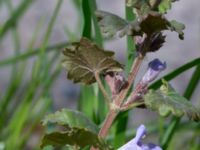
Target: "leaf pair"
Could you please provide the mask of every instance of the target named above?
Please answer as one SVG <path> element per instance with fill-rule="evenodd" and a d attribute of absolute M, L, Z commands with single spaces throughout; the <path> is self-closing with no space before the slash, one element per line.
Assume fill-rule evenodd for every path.
<path fill-rule="evenodd" d="M 168 83 L 164 82 L 164 83 L 160 88 L 158 91 L 150 90 L 149 91 L 144 97 L 145 105 L 150 109 L 158 111 L 161 116 L 168 116 L 171 112 L 174 116 L 178 117 L 180 117 L 183 115 L 187 115 L 191 120 L 198 121 L 200 120 L 200 110 L 195 107 L 186 99 L 178 94 Z"/>
<path fill-rule="evenodd" d="M 42 148 L 48 145 L 51 145 L 56 147 L 60 147 L 68 145 L 79 148 L 83 148 L 87 146 L 92 146 L 97 147 L 101 150 L 110 150 L 111 148 L 98 136 L 97 131 L 98 129 L 96 125 L 89 120 L 86 116 L 81 113 L 80 112 L 67 109 L 62 109 L 61 111 L 57 111 L 57 112 L 53 114 L 47 115 L 43 121 L 43 125 L 54 124 L 59 127 L 65 127 L 64 131 L 55 131 L 51 133 L 45 134 L 45 136 L 43 137 L 41 146 Z"/>
<path fill-rule="evenodd" d="M 152 34 L 160 32 L 165 30 L 169 30 L 177 32 L 179 34 L 179 38 L 182 39 L 184 38 L 184 34 L 183 31 L 185 27 L 184 25 L 174 20 L 170 21 L 167 20 L 163 15 L 159 13 L 154 11 L 150 11 L 146 14 L 143 16 L 141 16 L 139 20 L 135 20 L 127 23 L 127 21 L 118 16 L 114 15 L 114 14 L 102 11 L 98 11 L 97 10 L 96 15 L 98 19 L 101 30 L 104 36 L 112 36 L 119 31 L 120 31 L 119 36 L 122 37 L 126 35 L 132 36 L 141 35 L 144 33 L 145 33 L 149 36 L 153 35 Z M 107 29 L 109 26 L 109 30 Z"/>
<path fill-rule="evenodd" d="M 107 73 L 105 72 L 117 71 L 121 71 L 123 67 L 120 63 L 113 59 L 114 52 L 110 51 L 106 51 L 100 48 L 96 45 L 87 39 L 86 38 L 82 38 L 80 42 L 72 43 L 71 48 L 66 48 L 63 52 L 64 56 L 63 63 L 62 63 L 68 72 L 68 79 L 73 80 L 75 83 L 80 82 L 87 84 L 91 84 L 95 82 L 96 81 L 94 73 L 103 74 Z"/>

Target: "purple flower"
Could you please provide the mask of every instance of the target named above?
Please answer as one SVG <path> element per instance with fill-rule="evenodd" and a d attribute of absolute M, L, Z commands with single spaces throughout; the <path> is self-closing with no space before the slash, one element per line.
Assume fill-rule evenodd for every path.
<path fill-rule="evenodd" d="M 142 143 L 141 140 L 144 136 L 145 138 L 146 133 L 146 129 L 144 125 L 140 125 L 137 130 L 135 138 L 134 138 L 126 144 L 118 149 L 119 150 L 163 150 L 158 146 L 156 145 L 151 143 L 145 144 Z"/>
<path fill-rule="evenodd" d="M 150 62 L 149 62 L 147 71 L 146 72 L 142 79 L 142 83 L 147 84 L 154 80 L 155 80 L 155 79 L 160 73 L 162 71 L 165 69 L 166 69 L 166 62 L 164 62 L 162 63 L 159 59 L 155 59 L 153 60 Z"/>

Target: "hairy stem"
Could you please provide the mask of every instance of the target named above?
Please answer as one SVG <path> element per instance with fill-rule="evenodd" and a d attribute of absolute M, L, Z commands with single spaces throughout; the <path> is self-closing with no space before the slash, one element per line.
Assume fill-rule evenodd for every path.
<path fill-rule="evenodd" d="M 108 105 L 109 106 L 110 106 L 110 102 L 111 102 L 110 98 L 103 85 L 99 76 L 99 73 L 97 72 L 94 73 L 95 77 L 95 78 L 97 82 L 99 87 L 102 92 L 106 102 Z"/>
<path fill-rule="evenodd" d="M 128 92 L 131 87 L 134 80 L 138 72 L 143 60 L 144 56 L 138 56 L 134 61 L 133 65 L 132 66 L 131 71 L 128 77 L 128 81 L 127 81 L 128 83 L 127 87 L 120 92 L 114 101 L 117 106 L 121 107 L 122 104 L 124 99 L 125 99 L 126 96 Z"/>
<path fill-rule="evenodd" d="M 118 111 L 113 109 L 111 109 L 108 114 L 102 127 L 99 132 L 99 136 L 103 137 L 102 138 L 106 137 L 107 134 L 110 128 L 118 113 Z"/>
<path fill-rule="evenodd" d="M 135 60 L 132 66 L 131 72 L 130 73 L 128 77 L 128 86 L 120 92 L 116 98 L 116 99 L 113 100 L 114 104 L 113 103 L 114 107 L 112 107 L 107 116 L 101 129 L 100 128 L 99 136 L 104 137 L 106 137 L 111 126 L 118 113 L 123 102 L 128 92 L 128 91 L 132 85 L 133 82 L 138 72 L 143 59 L 143 56 L 138 56 Z"/>
<path fill-rule="evenodd" d="M 122 107 L 129 107 L 129 105 L 131 105 L 139 99 L 141 99 L 141 95 L 144 94 L 145 91 L 147 91 L 147 84 L 145 84 L 141 82 L 139 82 L 136 86 L 134 90 L 127 99 L 127 100 L 123 105 Z"/>

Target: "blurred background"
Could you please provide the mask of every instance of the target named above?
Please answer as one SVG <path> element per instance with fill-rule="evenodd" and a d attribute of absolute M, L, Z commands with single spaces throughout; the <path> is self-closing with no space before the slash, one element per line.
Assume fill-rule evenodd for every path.
<path fill-rule="evenodd" d="M 80 96 L 80 85 L 74 84 L 70 81 L 66 79 L 66 72 L 61 66 L 61 50 L 73 41 L 78 41 L 81 37 L 83 26 L 83 16 L 81 6 L 81 0 L 0 0 L 0 150 L 5 148 L 6 143 L 9 143 L 7 149 L 39 149 L 40 140 L 44 131 L 40 122 L 45 114 L 64 108 L 78 109 L 78 100 Z M 158 58 L 167 62 L 167 68 L 162 75 L 170 72 L 180 66 L 200 56 L 200 0 L 182 0 L 174 3 L 172 8 L 167 15 L 170 20 L 175 19 L 185 24 L 186 28 L 184 41 L 180 41 L 176 33 L 166 32 L 167 37 L 166 42 L 159 52 L 150 54 L 146 57 L 136 82 L 139 80 L 147 67 L 148 62 L 154 58 Z M 137 109 L 128 113 L 133 117 L 129 118 L 128 125 L 129 128 L 136 128 L 140 123 L 154 125 L 158 118 L 156 113 L 145 110 Z M 125 16 L 125 4 L 124 0 L 96 0 L 98 9 L 114 13 L 124 18 Z M 116 51 L 116 57 L 121 63 L 125 64 L 126 60 L 126 38 L 115 38 L 111 40 L 104 41 L 104 48 Z M 171 85 L 182 95 L 192 74 L 193 68 L 171 81 Z M 200 106 L 200 85 L 198 85 L 191 99 L 195 105 Z M 156 143 L 159 138 L 152 137 Z M 85 103 L 91 103 L 86 100 Z"/>

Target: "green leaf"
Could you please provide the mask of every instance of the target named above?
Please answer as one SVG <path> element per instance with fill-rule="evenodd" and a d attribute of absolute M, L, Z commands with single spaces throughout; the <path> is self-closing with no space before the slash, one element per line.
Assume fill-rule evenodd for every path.
<path fill-rule="evenodd" d="M 53 114 L 46 115 L 43 121 L 43 125 L 47 125 L 49 123 L 55 123 L 59 125 L 64 125 L 68 127 L 77 127 L 86 128 L 91 131 L 95 133 L 99 132 L 98 131 L 98 127 L 91 121 L 82 113 L 78 111 L 67 109 L 63 109 L 60 111 L 58 111 Z"/>
<path fill-rule="evenodd" d="M 173 2 L 178 1 L 176 0 L 161 0 L 161 1 L 158 5 L 158 9 L 160 13 L 165 13 L 169 10 L 170 10 Z"/>
<path fill-rule="evenodd" d="M 73 80 L 75 83 L 80 82 L 87 84 L 91 84 L 95 82 L 95 78 L 94 74 L 97 73 L 105 73 L 111 71 L 121 71 L 123 67 L 120 63 L 113 59 L 114 52 L 110 51 L 106 51 L 100 48 L 96 45 L 85 38 L 82 38 L 80 42 L 76 43 L 72 43 L 72 47 L 71 48 L 67 48 L 63 51 L 64 57 L 65 55 L 62 65 L 67 69 L 68 73 L 68 79 Z"/>
<path fill-rule="evenodd" d="M 149 11 L 150 7 L 148 0 L 126 0 L 126 6 L 129 7 L 135 8 L 141 11 L 142 11 L 142 13 L 146 12 L 143 10 L 148 9 Z"/>
<path fill-rule="evenodd" d="M 51 146 L 59 147 L 69 145 L 79 148 L 83 148 L 89 145 L 90 146 L 98 147 L 101 150 L 109 150 L 113 149 L 109 147 L 103 140 L 98 137 L 98 135 L 86 129 L 80 128 L 70 128 L 70 130 L 63 132 L 55 132 L 47 134 L 43 137 L 41 147 L 42 148 L 48 145 L 53 145 Z"/>
<path fill-rule="evenodd" d="M 181 23 L 176 21 L 177 20 L 174 20 L 170 21 L 170 28 L 172 31 L 176 31 L 179 35 L 179 38 L 183 40 L 184 39 L 184 35 L 183 30 L 185 29 L 185 25 Z"/>
<path fill-rule="evenodd" d="M 111 149 L 105 142 L 105 141 L 101 139 L 98 135 L 98 133 L 97 126 L 93 123 L 84 115 L 80 112 L 67 109 L 63 109 L 60 111 L 58 111 L 53 114 L 47 115 L 43 121 L 43 125 L 47 125 L 48 123 L 52 123 L 57 125 L 57 127 L 62 127 L 62 130 L 63 131 L 54 131 L 51 133 L 45 134 L 45 135 L 42 140 L 41 148 L 46 147 L 44 146 L 51 145 L 57 147 L 66 146 L 64 145 L 69 145 L 80 148 L 84 148 L 86 146 L 92 146 L 97 147 L 102 150 L 107 150 Z"/>
<path fill-rule="evenodd" d="M 128 23 L 127 21 L 116 15 L 108 12 L 102 11 L 96 11 L 95 14 L 97 18 L 97 20 L 99 24 L 101 31 L 104 37 L 107 38 L 113 37 L 116 33 L 117 32 L 125 27 Z"/>
<path fill-rule="evenodd" d="M 145 103 L 148 108 L 158 111 L 161 116 L 168 116 L 171 112 L 174 116 L 179 117 L 183 115 L 187 115 L 191 120 L 198 121 L 200 120 L 200 111 L 195 107 L 185 98 L 181 96 L 165 81 L 165 82 L 160 88 L 158 91 L 150 90 L 149 91 L 144 97 Z"/>
<path fill-rule="evenodd" d="M 162 0 L 158 7 L 159 12 L 164 13 L 166 13 L 170 8 L 171 10 L 171 0 Z"/>

